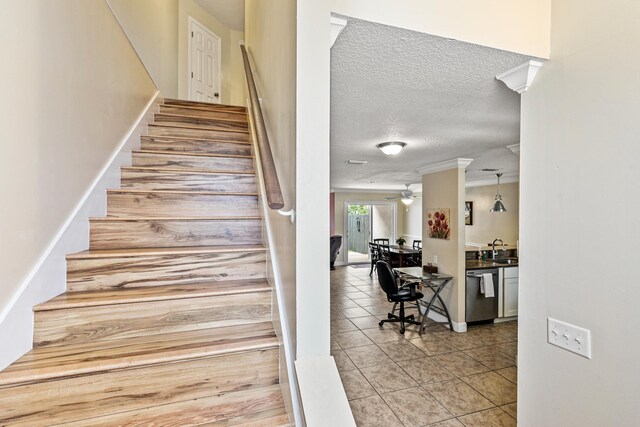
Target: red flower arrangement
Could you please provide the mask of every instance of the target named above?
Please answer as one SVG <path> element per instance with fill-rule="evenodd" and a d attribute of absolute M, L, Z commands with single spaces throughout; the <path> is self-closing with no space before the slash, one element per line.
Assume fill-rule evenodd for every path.
<path fill-rule="evenodd" d="M 427 210 L 427 224 L 428 236 L 431 238 L 444 239 L 448 240 L 450 237 L 450 233 L 451 231 L 448 222 L 449 209 L 437 209 L 431 210 Z"/>

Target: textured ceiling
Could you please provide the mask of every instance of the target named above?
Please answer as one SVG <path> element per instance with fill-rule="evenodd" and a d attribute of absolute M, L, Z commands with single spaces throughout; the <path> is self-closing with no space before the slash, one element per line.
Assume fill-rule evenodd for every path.
<path fill-rule="evenodd" d="M 240 31 L 244 31 L 244 0 L 196 0 L 194 1 L 225 25 L 233 30 Z"/>
<path fill-rule="evenodd" d="M 476 159 L 467 169 L 467 181 L 479 181 L 494 177 L 493 172 L 479 172 L 480 168 L 496 168 L 508 175 L 517 175 L 518 159 L 506 146 L 519 143 L 520 96 L 495 79 L 496 75 L 527 61 L 530 57 L 462 42 L 363 21 L 350 19 L 331 49 L 331 187 L 346 189 L 402 189 L 404 183 L 419 183 L 421 179 L 415 168 L 460 157 Z M 390 140 L 398 140 L 408 143 L 398 156 L 385 156 L 375 145 Z M 346 165 L 346 160 L 367 160 L 367 165 Z"/>

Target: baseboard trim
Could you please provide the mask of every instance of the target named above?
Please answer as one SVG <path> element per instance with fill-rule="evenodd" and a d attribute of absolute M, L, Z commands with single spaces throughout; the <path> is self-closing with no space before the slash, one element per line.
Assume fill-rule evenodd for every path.
<path fill-rule="evenodd" d="M 114 150 L 82 197 L 37 261 L 17 291 L 0 312 L 0 341 L 4 350 L 0 353 L 0 371 L 32 348 L 33 334 L 33 307 L 56 296 L 66 290 L 66 254 L 87 249 L 89 240 L 89 217 L 104 216 L 106 212 L 106 188 L 119 188 L 120 182 L 120 167 L 130 165 L 131 160 L 130 151 L 139 145 L 139 136 L 146 128 L 146 124 L 151 121 L 155 106 L 162 101 L 157 90 Z"/>
<path fill-rule="evenodd" d="M 448 323 L 447 318 L 443 315 L 440 314 L 433 311 L 429 311 L 428 318 L 440 323 Z M 467 331 L 467 325 L 465 321 L 460 323 L 452 321 L 453 330 L 456 332 L 462 333 Z"/>

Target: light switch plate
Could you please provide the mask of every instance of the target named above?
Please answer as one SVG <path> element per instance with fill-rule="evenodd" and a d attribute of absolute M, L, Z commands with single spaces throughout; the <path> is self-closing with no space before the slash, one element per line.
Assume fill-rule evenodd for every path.
<path fill-rule="evenodd" d="M 591 359 L 591 343 L 590 330 L 585 329 L 568 323 L 551 318 L 548 318 L 548 342 L 551 344 L 577 354 L 586 358 Z"/>
<path fill-rule="evenodd" d="M 438 261 L 438 257 L 437 255 L 433 255 L 433 264 L 436 265 L 437 265 Z"/>

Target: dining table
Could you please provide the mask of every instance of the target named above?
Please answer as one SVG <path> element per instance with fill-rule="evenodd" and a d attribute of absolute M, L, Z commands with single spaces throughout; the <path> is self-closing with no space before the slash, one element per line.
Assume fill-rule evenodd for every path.
<path fill-rule="evenodd" d="M 416 255 L 422 252 L 420 249 L 414 249 L 410 247 L 406 246 L 393 245 L 389 245 L 389 251 L 392 257 L 398 258 L 398 267 L 403 267 L 405 264 L 405 258 L 412 258 Z"/>

